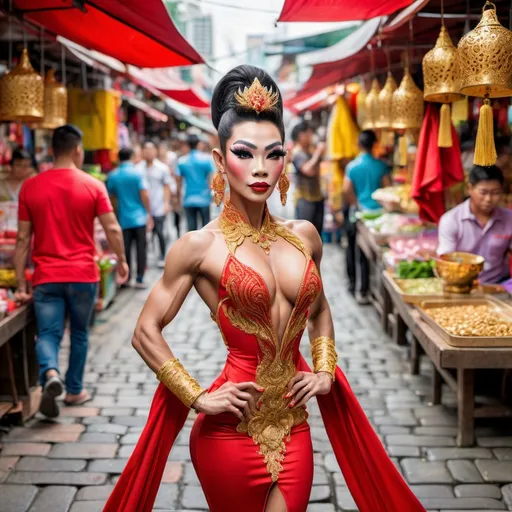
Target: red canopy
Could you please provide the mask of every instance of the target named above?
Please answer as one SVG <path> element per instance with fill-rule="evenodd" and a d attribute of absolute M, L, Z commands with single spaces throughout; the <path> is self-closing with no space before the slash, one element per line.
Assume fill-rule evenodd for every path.
<path fill-rule="evenodd" d="M 176 29 L 164 5 L 162 0 L 75 0 L 14 0 L 13 5 L 14 10 L 23 13 L 25 18 L 55 34 L 60 35 L 83 46 L 116 58 L 122 62 L 142 67 L 160 67 L 181 66 L 202 63 L 203 59 L 187 42 Z M 83 9 L 74 6 L 83 3 Z"/>
<path fill-rule="evenodd" d="M 414 0 L 361 0 L 357 1 L 349 0 L 286 0 L 278 21 L 285 22 L 323 22 L 344 21 L 365 20 L 380 16 L 388 15 L 411 4 Z"/>

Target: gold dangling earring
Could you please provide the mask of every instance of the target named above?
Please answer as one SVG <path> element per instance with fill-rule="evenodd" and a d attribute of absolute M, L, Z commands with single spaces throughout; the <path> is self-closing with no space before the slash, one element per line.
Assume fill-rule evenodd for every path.
<path fill-rule="evenodd" d="M 286 174 L 286 171 L 283 171 L 279 178 L 278 187 L 280 193 L 280 197 L 282 205 L 285 206 L 287 201 L 287 193 L 289 189 L 290 185 L 290 182 Z"/>
<path fill-rule="evenodd" d="M 226 186 L 226 183 L 220 170 L 213 176 L 211 187 L 214 193 L 214 201 L 217 207 L 219 207 L 223 200 Z"/>

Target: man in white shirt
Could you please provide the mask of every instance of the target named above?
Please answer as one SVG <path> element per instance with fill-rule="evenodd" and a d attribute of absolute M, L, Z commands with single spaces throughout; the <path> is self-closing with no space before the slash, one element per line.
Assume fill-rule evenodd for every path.
<path fill-rule="evenodd" d="M 157 159 L 157 148 L 154 142 L 150 141 L 146 141 L 143 146 L 143 160 L 140 165 L 143 171 L 149 187 L 149 199 L 151 212 L 154 222 L 154 226 L 153 233 L 157 235 L 160 248 L 160 255 L 158 263 L 158 268 L 164 268 L 166 252 L 166 243 L 164 233 L 164 227 L 166 215 L 170 211 L 171 193 L 170 185 L 171 179 L 168 166 Z"/>

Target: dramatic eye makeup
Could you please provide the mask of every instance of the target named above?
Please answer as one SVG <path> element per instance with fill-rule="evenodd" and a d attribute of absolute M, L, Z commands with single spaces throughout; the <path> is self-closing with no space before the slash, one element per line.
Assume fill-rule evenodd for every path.
<path fill-rule="evenodd" d="M 253 158 L 253 154 L 251 153 L 250 149 L 257 150 L 257 146 L 249 142 L 240 140 L 237 141 L 231 146 L 230 151 L 236 156 L 241 159 L 248 159 Z M 277 160 L 285 156 L 286 156 L 286 152 L 282 149 L 282 143 L 278 141 L 265 147 L 265 151 L 268 151 L 275 147 L 277 148 L 271 151 L 267 157 L 269 159 Z"/>
<path fill-rule="evenodd" d="M 231 152 L 237 157 L 241 159 L 249 159 L 253 157 L 252 153 L 248 150 L 246 146 L 238 144 L 235 143 L 230 149 Z"/>

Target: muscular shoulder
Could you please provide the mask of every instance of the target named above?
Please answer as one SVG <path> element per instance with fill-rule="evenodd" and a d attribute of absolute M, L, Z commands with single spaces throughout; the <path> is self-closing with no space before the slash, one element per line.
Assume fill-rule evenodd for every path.
<path fill-rule="evenodd" d="M 310 255 L 316 260 L 322 256 L 322 242 L 317 230 L 311 222 L 304 220 L 289 220 L 273 217 L 277 222 L 288 229 L 302 241 Z"/>
<path fill-rule="evenodd" d="M 205 257 L 215 238 L 214 233 L 205 229 L 197 231 L 191 231 L 180 238 L 171 248 L 166 259 L 166 268 L 179 268 L 181 271 L 189 273 L 197 273 Z"/>

